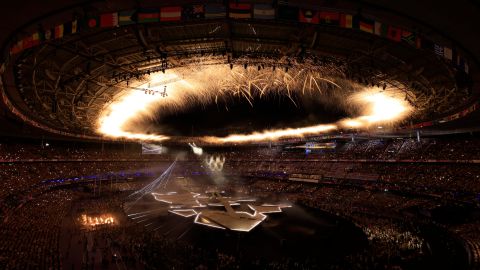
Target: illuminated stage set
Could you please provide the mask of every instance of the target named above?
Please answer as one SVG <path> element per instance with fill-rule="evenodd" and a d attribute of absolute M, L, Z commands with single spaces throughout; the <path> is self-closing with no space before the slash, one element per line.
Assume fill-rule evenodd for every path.
<path fill-rule="evenodd" d="M 218 229 L 226 229 L 234 231 L 249 232 L 261 223 L 267 218 L 266 214 L 277 213 L 281 213 L 284 208 L 292 207 L 284 203 L 274 204 L 267 202 L 258 202 L 256 198 L 246 197 L 225 196 L 224 192 L 212 191 L 204 191 L 203 194 L 189 191 L 181 187 L 177 181 L 171 179 L 177 161 L 174 161 L 161 175 L 140 189 L 132 193 L 128 197 L 130 201 L 125 204 L 125 211 L 132 220 L 148 216 L 153 212 L 159 213 L 165 212 L 188 219 L 192 218 L 194 223 Z M 217 157 L 207 156 L 204 161 L 206 169 L 218 177 L 223 169 L 223 164 L 225 161 L 225 157 Z M 153 198 L 156 203 L 150 203 L 148 211 L 131 211 L 145 199 L 143 198 Z M 197 152 L 197 156 L 203 154 L 203 150 L 200 154 L 197 146 L 191 145 L 193 152 Z M 180 192 L 168 190 L 172 187 L 182 190 Z M 207 181 L 212 182 L 212 180 L 209 176 Z M 240 211 L 233 208 L 240 208 Z"/>
<path fill-rule="evenodd" d="M 124 210 L 130 221 L 153 233 L 158 233 L 167 239 L 180 243 L 185 243 L 211 250 L 221 250 L 227 254 L 237 254 L 240 248 L 246 258 L 255 258 L 259 256 L 264 258 L 277 259 L 281 256 L 308 258 L 319 258 L 326 261 L 336 259 L 343 254 L 347 254 L 362 247 L 367 242 L 364 233 L 352 223 L 330 214 L 303 206 L 287 203 L 271 194 L 263 194 L 260 198 L 249 195 L 229 195 L 221 191 L 200 190 L 207 179 L 191 178 L 197 185 L 196 192 L 170 187 L 175 185 L 176 180 L 171 180 L 166 189 L 163 181 L 155 191 L 149 191 L 144 194 L 136 193 L 129 201 L 124 204 Z"/>
<path fill-rule="evenodd" d="M 282 208 L 291 207 L 290 205 L 280 204 L 279 205 L 269 204 L 254 205 L 256 199 L 244 198 L 223 197 L 215 193 L 210 196 L 207 196 L 196 193 L 177 194 L 176 192 L 171 192 L 166 194 L 152 193 L 155 200 L 169 204 L 170 213 L 187 218 L 195 216 L 194 223 L 220 229 L 230 229 L 230 230 L 247 232 L 253 229 L 267 218 L 266 213 L 277 213 L 282 212 Z M 236 211 L 231 206 L 240 206 L 244 203 L 253 213 L 242 211 Z M 210 208 L 212 207 L 217 208 L 217 210 Z M 219 207 L 224 209 L 218 210 Z"/>

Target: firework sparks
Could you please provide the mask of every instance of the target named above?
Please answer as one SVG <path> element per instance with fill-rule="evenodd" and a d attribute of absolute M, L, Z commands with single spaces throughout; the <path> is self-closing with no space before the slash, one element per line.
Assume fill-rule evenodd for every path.
<path fill-rule="evenodd" d="M 333 124 L 328 125 L 318 125 L 300 128 L 293 128 L 274 130 L 259 132 L 254 133 L 245 135 L 241 134 L 233 134 L 223 138 L 215 137 L 204 137 L 204 141 L 212 143 L 218 143 L 239 142 L 237 143 L 256 141 L 262 141 L 269 140 L 274 141 L 286 137 L 301 137 L 307 135 L 317 134 L 322 133 L 329 131 L 336 130 L 337 126 Z"/>
<path fill-rule="evenodd" d="M 170 70 L 163 74 L 156 73 L 151 75 L 148 80 L 136 83 L 141 87 L 149 85 L 151 90 L 161 91 L 168 86 L 168 96 L 154 95 L 146 95 L 142 91 L 130 90 L 124 90 L 124 95 L 118 98 L 104 109 L 99 118 L 98 125 L 98 131 L 107 136 L 132 139 L 161 141 L 170 138 L 166 135 L 137 133 L 129 130 L 136 130 L 132 125 L 133 120 L 147 117 L 154 118 L 161 117 L 161 113 L 155 115 L 155 111 L 164 112 L 182 111 L 195 104 L 224 103 L 230 98 L 241 97 L 247 100 L 252 107 L 255 97 L 269 98 L 274 95 L 282 95 L 287 97 L 296 105 L 294 95 L 316 93 L 315 97 L 326 102 L 332 102 L 331 97 L 336 95 L 341 102 L 336 107 L 353 108 L 359 116 L 343 119 L 335 123 L 325 124 L 296 128 L 287 128 L 257 132 L 249 134 L 234 134 L 224 137 L 207 136 L 198 139 L 211 143 L 224 143 L 275 140 L 287 137 L 298 137 L 323 133 L 342 128 L 368 128 L 372 125 L 393 123 L 404 119 L 412 112 L 412 108 L 408 102 L 401 98 L 402 91 L 394 89 L 383 90 L 375 87 L 368 88 L 331 76 L 323 76 L 320 70 L 291 67 L 289 73 L 280 69 L 272 70 L 236 67 L 231 69 L 226 65 L 212 65 L 200 67 L 187 67 Z"/>
<path fill-rule="evenodd" d="M 264 141 L 268 140 L 273 141 L 287 137 L 301 137 L 307 135 L 318 134 L 328 132 L 342 127 L 359 129 L 362 128 L 368 128 L 372 125 L 377 124 L 390 124 L 403 119 L 411 113 L 413 109 L 410 104 L 400 97 L 400 92 L 393 89 L 388 89 L 388 91 L 381 91 L 377 88 L 373 87 L 351 96 L 348 100 L 353 106 L 360 107 L 363 111 L 363 115 L 353 118 L 343 119 L 335 123 L 324 125 L 320 125 L 291 129 L 283 129 L 260 132 L 256 132 L 249 134 L 233 134 L 226 137 L 205 137 L 204 140 L 210 143 L 239 143 L 257 141 Z"/>
<path fill-rule="evenodd" d="M 113 103 L 104 113 L 99 120 L 100 127 L 99 132 L 108 136 L 116 138 L 123 138 L 145 140 L 160 141 L 168 139 L 169 136 L 144 134 L 129 132 L 124 129 L 125 125 L 132 119 L 145 113 L 148 106 L 156 100 L 156 99 L 137 91 L 132 91 L 124 96 L 117 102 Z"/>
<path fill-rule="evenodd" d="M 363 121 L 367 124 L 371 124 L 389 122 L 393 122 L 404 117 L 412 111 L 410 104 L 401 97 L 399 92 L 392 91 L 384 92 L 379 91 L 379 88 L 375 87 L 354 95 L 350 98 L 360 106 L 366 106 L 365 115 L 358 118 L 359 121 Z"/>

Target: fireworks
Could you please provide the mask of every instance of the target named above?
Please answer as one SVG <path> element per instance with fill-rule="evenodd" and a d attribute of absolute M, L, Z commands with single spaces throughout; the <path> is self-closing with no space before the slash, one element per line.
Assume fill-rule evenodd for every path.
<path fill-rule="evenodd" d="M 363 92 L 353 95 L 352 100 L 360 106 L 365 106 L 365 115 L 358 117 L 358 121 L 364 121 L 365 125 L 377 123 L 381 123 L 394 121 L 407 115 L 413 109 L 408 102 L 402 99 L 399 92 L 392 91 L 384 92 L 379 91 L 379 88 L 372 88 Z"/>
<path fill-rule="evenodd" d="M 188 144 L 191 148 L 194 154 L 200 156 L 203 154 L 203 149 L 199 147 L 196 146 L 195 143 L 188 143 Z"/>
<path fill-rule="evenodd" d="M 319 134 L 334 130 L 340 127 L 353 128 L 357 129 L 364 128 L 368 128 L 372 125 L 379 124 L 389 124 L 403 119 L 412 112 L 412 108 L 409 103 L 399 97 L 400 92 L 390 89 L 387 91 L 379 91 L 379 88 L 373 87 L 351 96 L 348 103 L 361 109 L 362 115 L 354 118 L 342 119 L 336 123 L 312 126 L 292 129 L 293 128 L 257 132 L 250 134 L 235 134 L 224 137 L 207 137 L 203 138 L 206 142 L 213 143 L 230 143 L 234 142 L 239 143 L 257 141 L 265 141 L 267 140 L 274 141 L 281 138 L 290 137 L 301 137 L 307 135 Z"/>
<path fill-rule="evenodd" d="M 290 68 L 289 72 L 279 69 L 275 70 L 237 67 L 230 69 L 228 65 L 212 65 L 208 66 L 190 66 L 169 70 L 165 73 L 154 73 L 146 80 L 130 83 L 137 87 L 160 91 L 167 89 L 169 95 L 146 95 L 144 92 L 132 89 L 123 91 L 123 95 L 117 97 L 112 103 L 105 107 L 98 120 L 98 132 L 111 137 L 122 137 L 130 139 L 149 140 L 159 141 L 169 139 L 167 135 L 155 134 L 148 134 L 131 131 L 140 129 L 132 124 L 138 118 L 161 118 L 162 112 L 172 112 L 185 110 L 196 104 L 207 104 L 215 102 L 219 106 L 227 106 L 229 99 L 241 97 L 247 100 L 252 107 L 254 97 L 271 98 L 275 96 L 286 96 L 296 105 L 295 96 L 308 94 L 325 104 L 330 104 L 351 112 L 352 117 L 328 124 L 322 124 L 297 128 L 287 128 L 257 132 L 249 134 L 234 134 L 224 137 L 218 137 L 208 136 L 196 139 L 211 143 L 223 143 L 274 140 L 286 137 L 311 135 L 328 132 L 341 128 L 368 128 L 372 125 L 383 124 L 390 124 L 404 119 L 412 113 L 412 107 L 402 96 L 406 95 L 400 90 L 392 88 L 382 89 L 375 87 L 368 88 L 343 79 L 340 71 L 336 70 L 338 77 L 332 74 L 331 69 L 323 70 L 319 67 L 299 68 L 301 64 Z"/>
<path fill-rule="evenodd" d="M 100 225 L 114 224 L 115 222 L 115 220 L 112 215 L 106 214 L 105 214 L 98 216 L 89 216 L 85 214 L 84 213 L 81 217 L 81 221 L 84 226 L 89 226 L 94 227 Z"/>
<path fill-rule="evenodd" d="M 361 128 L 368 128 L 372 125 L 379 124 L 390 124 L 404 119 L 413 112 L 412 106 L 405 100 L 401 96 L 401 92 L 394 89 L 388 89 L 384 91 L 380 91 L 381 88 L 373 87 L 352 95 L 349 99 L 349 103 L 361 109 L 362 115 L 354 118 L 341 119 L 337 124 L 342 127 L 347 128 L 352 128 L 356 129 Z"/>
<path fill-rule="evenodd" d="M 239 142 L 237 143 L 256 141 L 264 141 L 268 140 L 273 141 L 286 137 L 300 137 L 305 135 L 309 135 L 323 133 L 334 130 L 338 127 L 334 124 L 326 125 L 320 125 L 312 126 L 300 128 L 293 128 L 274 130 L 260 132 L 256 132 L 251 134 L 233 134 L 223 138 L 219 137 L 204 137 L 203 140 L 210 143 L 216 143 Z"/>

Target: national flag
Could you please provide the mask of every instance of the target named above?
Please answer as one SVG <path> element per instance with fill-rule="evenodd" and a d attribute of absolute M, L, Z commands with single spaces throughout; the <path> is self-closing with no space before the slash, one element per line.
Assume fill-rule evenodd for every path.
<path fill-rule="evenodd" d="M 231 2 L 230 4 L 229 2 L 229 16 L 230 18 L 239 19 L 248 19 L 252 17 L 252 5 L 248 3 L 235 3 Z"/>
<path fill-rule="evenodd" d="M 179 21 L 181 20 L 182 10 L 180 6 L 172 6 L 168 7 L 162 7 L 160 10 L 160 21 L 164 22 L 173 21 Z"/>
<path fill-rule="evenodd" d="M 205 8 L 203 4 L 199 4 L 197 5 L 189 5 L 183 6 L 182 11 L 182 19 L 185 20 L 196 19 L 200 19 L 205 17 Z"/>
<path fill-rule="evenodd" d="M 21 40 L 12 45 L 12 47 L 10 49 L 10 54 L 16 54 L 22 51 L 23 49 L 23 40 Z"/>
<path fill-rule="evenodd" d="M 358 26 L 359 30 L 369 33 L 373 34 L 374 32 L 374 27 L 375 21 L 370 19 L 364 18 L 358 18 Z"/>
<path fill-rule="evenodd" d="M 387 35 L 388 30 L 388 26 L 384 23 L 380 23 L 382 22 L 375 21 L 374 30 L 374 34 L 379 36 L 386 37 Z"/>
<path fill-rule="evenodd" d="M 306 9 L 300 9 L 299 12 L 299 18 L 298 18 L 300 22 L 307 23 L 318 24 L 320 20 L 319 17 L 319 12 L 314 10 Z"/>
<path fill-rule="evenodd" d="M 253 17 L 256 19 L 267 19 L 265 20 L 271 19 L 275 19 L 275 9 L 271 6 L 273 5 L 265 4 L 255 4 L 254 6 Z"/>
<path fill-rule="evenodd" d="M 73 20 L 75 21 L 68 22 L 64 24 L 64 35 L 66 35 L 73 34 L 77 32 L 77 20 Z"/>
<path fill-rule="evenodd" d="M 112 12 L 114 13 L 109 13 L 101 14 L 100 17 L 100 27 L 113 27 L 118 26 L 118 13 L 116 12 Z"/>
<path fill-rule="evenodd" d="M 64 34 L 64 25 L 62 24 L 55 26 L 54 31 L 54 38 L 57 39 L 62 38 Z"/>
<path fill-rule="evenodd" d="M 422 39 L 417 33 L 415 40 L 415 46 L 418 50 L 419 49 L 422 47 Z"/>
<path fill-rule="evenodd" d="M 401 40 L 413 46 L 416 45 L 416 34 L 410 31 L 403 29 L 402 30 L 402 35 Z"/>
<path fill-rule="evenodd" d="M 32 37 L 33 36 L 26 36 L 28 37 L 24 37 L 22 42 L 23 46 L 23 49 L 27 49 L 32 47 L 33 46 Z"/>
<path fill-rule="evenodd" d="M 41 32 L 40 39 L 43 41 L 51 40 L 52 38 L 52 33 L 53 33 L 52 29 L 48 28 L 50 29 L 46 29 Z"/>
<path fill-rule="evenodd" d="M 118 12 L 118 23 L 120 26 L 134 24 L 135 22 L 135 10 L 125 10 L 127 11 L 122 11 Z"/>
<path fill-rule="evenodd" d="M 387 38 L 394 41 L 399 42 L 401 41 L 401 33 L 402 33 L 400 28 L 392 26 L 389 26 L 387 32 Z"/>
<path fill-rule="evenodd" d="M 324 11 L 320 11 L 319 15 L 320 23 L 320 24 L 336 26 L 339 26 L 340 22 L 340 13 L 338 12 Z"/>
<path fill-rule="evenodd" d="M 100 19 L 99 17 L 94 15 L 87 16 L 85 23 L 87 28 L 94 28 L 99 27 L 100 23 Z"/>
<path fill-rule="evenodd" d="M 460 70 L 464 71 L 464 68 L 466 61 L 462 56 L 457 54 L 456 60 L 456 64 L 457 68 L 461 69 Z"/>
<path fill-rule="evenodd" d="M 452 49 L 448 47 L 444 47 L 444 56 L 443 54 L 444 58 L 445 58 L 449 60 L 452 60 L 453 58 L 453 53 Z"/>
<path fill-rule="evenodd" d="M 457 55 L 456 64 L 457 68 L 458 68 L 462 70 L 463 70 L 464 65 L 465 61 L 465 60 L 461 55 Z"/>
<path fill-rule="evenodd" d="M 71 23 L 71 34 L 73 34 L 77 33 L 78 29 L 78 20 L 73 20 Z"/>
<path fill-rule="evenodd" d="M 143 8 L 138 11 L 137 19 L 138 23 L 142 23 L 159 22 L 159 9 L 155 8 Z"/>
<path fill-rule="evenodd" d="M 298 21 L 299 13 L 299 9 L 298 7 L 294 7 L 283 5 L 278 5 L 278 9 L 277 7 L 278 13 L 278 18 L 279 20 L 290 21 Z"/>
<path fill-rule="evenodd" d="M 444 54 L 444 48 L 443 46 L 438 44 L 434 44 L 434 50 L 435 54 L 439 55 L 437 56 L 442 56 L 443 58 Z"/>
<path fill-rule="evenodd" d="M 353 26 L 353 16 L 350 14 L 343 14 L 343 12 L 340 16 L 340 26 L 344 28 L 352 28 Z"/>
<path fill-rule="evenodd" d="M 205 18 L 211 19 L 220 18 L 225 18 L 226 16 L 226 8 L 224 5 L 218 4 L 206 4 L 205 9 Z"/>
<path fill-rule="evenodd" d="M 34 32 L 36 33 L 33 33 L 31 37 L 32 37 L 32 46 L 36 46 L 39 45 L 41 40 L 40 39 L 40 33 L 38 32 Z"/>
<path fill-rule="evenodd" d="M 433 122 L 432 121 L 429 121 L 422 123 L 422 126 L 425 127 L 432 126 L 433 124 Z"/>

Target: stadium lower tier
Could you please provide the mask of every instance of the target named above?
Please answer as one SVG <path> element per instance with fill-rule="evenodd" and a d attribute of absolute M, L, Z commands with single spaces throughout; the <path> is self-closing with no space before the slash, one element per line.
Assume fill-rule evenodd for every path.
<path fill-rule="evenodd" d="M 119 267 L 146 269 L 171 268 L 259 268 L 284 269 L 301 268 L 344 269 L 381 269 L 398 266 L 404 269 L 416 269 L 434 266 L 438 268 L 474 269 L 480 264 L 480 218 L 478 190 L 477 165 L 466 167 L 460 164 L 334 162 L 226 160 L 221 166 L 199 160 L 195 161 L 158 161 L 52 162 L 9 163 L 1 164 L 2 191 L 0 263 L 2 269 L 114 268 Z M 125 208 L 126 204 L 138 203 L 130 195 L 146 187 L 167 171 L 168 176 L 163 184 L 155 187 L 155 192 L 192 192 L 200 194 L 214 190 L 229 195 L 233 194 L 253 197 L 262 202 L 282 202 L 294 206 L 285 212 L 268 215 L 265 221 L 248 233 L 212 229 L 196 224 L 191 220 L 166 213 L 136 220 L 131 218 Z M 146 201 L 154 212 L 160 205 L 148 191 L 140 201 Z M 270 246 L 271 250 L 265 254 L 263 246 Z"/>

